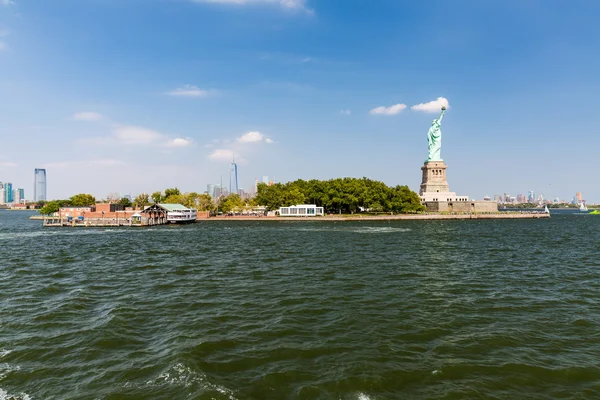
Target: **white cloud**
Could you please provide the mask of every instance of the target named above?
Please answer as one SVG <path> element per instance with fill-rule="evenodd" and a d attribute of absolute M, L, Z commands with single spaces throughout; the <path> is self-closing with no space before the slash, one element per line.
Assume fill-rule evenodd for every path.
<path fill-rule="evenodd" d="M 0 4 L 7 6 L 12 5 L 13 5 L 16 3 L 12 0 L 0 0 Z"/>
<path fill-rule="evenodd" d="M 44 164 L 44 168 L 61 169 L 83 168 L 96 167 L 124 167 L 128 165 L 123 161 L 115 159 L 94 159 L 92 160 L 80 160 L 74 161 L 56 162 Z"/>
<path fill-rule="evenodd" d="M 314 13 L 313 9 L 308 8 L 306 4 L 306 0 L 191 0 L 192 2 L 201 3 L 213 3 L 217 4 L 238 5 L 240 6 L 245 5 L 257 5 L 261 4 L 266 5 L 278 5 L 282 8 L 287 10 L 298 11 L 303 11 L 310 14 Z"/>
<path fill-rule="evenodd" d="M 98 121 L 102 119 L 104 117 L 100 114 L 95 112 L 81 112 L 74 114 L 71 118 L 72 120 L 81 121 Z"/>
<path fill-rule="evenodd" d="M 0 161 L 0 168 L 11 168 L 19 166 L 16 163 L 4 161 Z"/>
<path fill-rule="evenodd" d="M 177 148 L 187 147 L 193 143 L 191 139 L 178 137 L 179 138 L 172 138 L 160 132 L 142 127 L 134 126 L 118 126 L 113 131 L 112 137 L 104 138 L 92 138 L 91 141 L 100 144 L 114 144 L 123 145 L 146 146 Z"/>
<path fill-rule="evenodd" d="M 435 113 L 440 111 L 442 106 L 449 108 L 449 103 L 447 99 L 443 97 L 438 97 L 437 99 L 426 103 L 417 104 L 412 106 L 410 110 L 417 111 L 421 111 L 431 113 Z"/>
<path fill-rule="evenodd" d="M 270 144 L 274 143 L 275 142 L 271 139 L 270 138 L 266 138 L 265 141 L 265 143 Z"/>
<path fill-rule="evenodd" d="M 120 126 L 114 130 L 113 135 L 120 143 L 127 145 L 148 145 L 156 142 L 164 136 L 158 132 L 148 129 L 140 127 L 132 126 Z"/>
<path fill-rule="evenodd" d="M 168 141 L 166 144 L 167 147 L 186 147 L 192 144 L 192 142 L 190 139 L 182 138 L 176 138 Z"/>
<path fill-rule="evenodd" d="M 340 114 L 343 115 L 351 115 L 351 110 L 347 109 L 342 109 L 344 110 L 340 110 Z"/>
<path fill-rule="evenodd" d="M 240 137 L 236 139 L 237 142 L 242 143 L 253 143 L 265 141 L 268 139 L 261 133 L 257 131 L 252 131 L 246 133 Z"/>
<path fill-rule="evenodd" d="M 371 110 L 369 114 L 378 115 L 394 115 L 398 114 L 404 110 L 407 106 L 404 104 L 397 104 L 388 107 L 382 106 L 377 107 Z"/>
<path fill-rule="evenodd" d="M 166 93 L 171 96 L 188 97 L 205 97 L 212 93 L 210 91 L 201 89 L 196 86 L 192 85 L 185 85 L 182 87 Z"/>
<path fill-rule="evenodd" d="M 209 159 L 216 161 L 229 161 L 233 160 L 234 154 L 235 153 L 231 150 L 227 149 L 216 149 L 209 155 Z"/>

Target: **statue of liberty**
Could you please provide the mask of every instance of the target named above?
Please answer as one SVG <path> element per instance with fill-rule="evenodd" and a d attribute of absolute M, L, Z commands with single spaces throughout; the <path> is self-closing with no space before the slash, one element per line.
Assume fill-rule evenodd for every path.
<path fill-rule="evenodd" d="M 442 106 L 440 115 L 438 119 L 434 119 L 430 128 L 428 132 L 428 157 L 426 161 L 442 161 L 440 153 L 441 151 L 441 122 L 445 112 L 446 108 L 445 106 Z"/>

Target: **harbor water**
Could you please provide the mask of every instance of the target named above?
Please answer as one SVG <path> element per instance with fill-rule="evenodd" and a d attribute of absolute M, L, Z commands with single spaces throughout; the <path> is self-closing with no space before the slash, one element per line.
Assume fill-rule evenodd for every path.
<path fill-rule="evenodd" d="M 0 399 L 520 399 L 600 399 L 600 216 L 563 214 L 540 220 L 302 222 L 204 222 L 183 226 L 102 229 L 42 228 L 41 221 L 29 221 L 30 212 L 0 211 Z"/>

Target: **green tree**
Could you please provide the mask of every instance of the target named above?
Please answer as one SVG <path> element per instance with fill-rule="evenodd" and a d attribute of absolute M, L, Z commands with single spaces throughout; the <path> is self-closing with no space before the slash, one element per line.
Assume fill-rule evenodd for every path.
<path fill-rule="evenodd" d="M 214 203 L 210 195 L 206 193 L 200 194 L 193 192 L 188 194 L 188 203 L 186 206 L 197 209 L 199 211 L 212 211 L 215 207 Z"/>
<path fill-rule="evenodd" d="M 73 196 L 70 199 L 70 205 L 76 207 L 81 207 L 90 206 L 96 204 L 96 198 L 89 194 L 78 194 Z"/>
<path fill-rule="evenodd" d="M 218 208 L 220 212 L 227 213 L 233 211 L 238 210 L 244 207 L 244 202 L 238 194 L 231 194 L 226 197 L 222 197 L 219 199 Z"/>
<path fill-rule="evenodd" d="M 172 196 L 181 195 L 181 193 L 179 189 L 177 188 L 169 188 L 164 191 L 164 198 L 167 198 Z"/>
<path fill-rule="evenodd" d="M 258 184 L 255 202 L 264 206 L 270 210 L 274 210 L 280 207 L 303 203 L 314 204 L 323 208 L 328 213 L 354 213 L 366 208 L 373 211 L 398 212 L 414 212 L 423 210 L 419 196 L 405 186 L 389 187 L 382 182 L 376 181 L 366 178 L 338 178 L 326 181 L 312 180 L 308 181 L 300 180 L 283 184 L 278 183 L 274 185 Z"/>
<path fill-rule="evenodd" d="M 46 215 L 50 215 L 55 213 L 59 211 L 60 207 L 65 207 L 71 205 L 69 200 L 54 200 L 45 203 L 44 207 L 43 207 L 39 210 L 40 214 Z"/>
<path fill-rule="evenodd" d="M 119 204 L 123 206 L 124 207 L 132 207 L 132 203 L 128 198 L 124 197 L 119 200 Z"/>
<path fill-rule="evenodd" d="M 155 204 L 163 202 L 163 196 L 161 192 L 157 191 L 157 192 L 152 193 L 151 197 L 153 201 Z"/>
<path fill-rule="evenodd" d="M 146 193 L 142 193 L 137 196 L 134 200 L 134 205 L 140 208 L 143 208 L 151 204 L 150 198 L 148 194 Z"/>
<path fill-rule="evenodd" d="M 165 195 L 161 202 L 163 203 L 172 204 L 178 204 L 185 205 L 187 201 L 187 197 L 181 194 L 171 194 L 168 196 Z"/>

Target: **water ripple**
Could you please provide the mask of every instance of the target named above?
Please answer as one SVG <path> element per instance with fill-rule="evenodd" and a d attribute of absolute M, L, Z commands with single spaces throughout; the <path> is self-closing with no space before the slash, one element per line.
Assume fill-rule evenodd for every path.
<path fill-rule="evenodd" d="M 200 223 L 188 226 L 145 229 L 41 229 L 39 221 L 29 221 L 21 214 L 0 211 L 0 241 L 4 256 L 0 271 L 0 400 L 85 398 L 176 399 L 412 399 L 600 398 L 599 334 L 600 269 L 597 219 L 567 216 L 538 221 L 413 221 L 337 223 L 285 222 Z"/>

